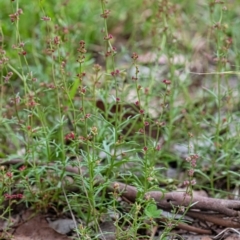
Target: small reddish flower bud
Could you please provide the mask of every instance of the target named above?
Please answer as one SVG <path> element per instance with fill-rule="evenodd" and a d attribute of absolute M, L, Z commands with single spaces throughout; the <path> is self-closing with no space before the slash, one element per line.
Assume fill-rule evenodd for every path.
<path fill-rule="evenodd" d="M 107 19 L 110 13 L 110 10 L 105 9 L 104 11 L 105 12 L 100 15 L 101 17 L 106 19 L 106 17 Z"/>
<path fill-rule="evenodd" d="M 6 193 L 5 195 L 4 193 L 4 196 L 6 200 L 11 199 L 11 195 Z"/>
<path fill-rule="evenodd" d="M 161 146 L 158 144 L 155 149 L 156 151 L 160 151 L 161 150 Z"/>
<path fill-rule="evenodd" d="M 15 12 L 14 14 L 10 14 L 9 16 L 12 23 L 13 22 L 17 20 L 18 20 L 18 16 Z"/>
<path fill-rule="evenodd" d="M 191 185 L 195 185 L 196 184 L 196 180 L 191 180 Z"/>
<path fill-rule="evenodd" d="M 41 20 L 46 21 L 51 21 L 51 18 L 47 16 L 45 16 L 41 18 Z"/>
<path fill-rule="evenodd" d="M 140 128 L 139 131 L 139 133 L 144 134 L 144 129 Z"/>
<path fill-rule="evenodd" d="M 171 84 L 171 81 L 169 80 L 164 79 L 163 82 L 164 84 L 169 85 Z"/>
<path fill-rule="evenodd" d="M 194 160 L 191 160 L 191 165 L 193 168 L 196 167 L 196 159 L 192 159 Z"/>
<path fill-rule="evenodd" d="M 98 64 L 94 64 L 93 69 L 95 73 L 96 71 L 96 73 L 100 71 L 101 71 L 102 67 Z"/>
<path fill-rule="evenodd" d="M 54 41 L 53 41 L 55 45 L 59 45 L 60 43 L 60 37 L 59 36 L 55 36 L 54 39 Z"/>
<path fill-rule="evenodd" d="M 25 44 L 23 43 L 25 42 L 21 42 L 20 44 L 19 42 L 19 47 L 22 48 L 23 48 Z"/>
<path fill-rule="evenodd" d="M 20 171 L 24 171 L 26 169 L 26 165 L 25 167 L 24 165 L 20 167 L 19 170 Z"/>
<path fill-rule="evenodd" d="M 190 169 L 189 171 L 188 169 L 188 176 L 192 177 L 194 174 L 194 169 Z"/>
<path fill-rule="evenodd" d="M 86 119 L 90 118 L 91 114 L 89 114 L 89 113 L 85 115 L 85 119 Z"/>
<path fill-rule="evenodd" d="M 199 156 L 198 154 L 194 154 L 190 156 L 192 160 L 196 160 L 200 157 Z"/>
<path fill-rule="evenodd" d="M 7 177 L 12 178 L 13 177 L 13 173 L 9 172 L 7 172 L 6 175 Z"/>
<path fill-rule="evenodd" d="M 149 149 L 145 146 L 143 149 L 145 152 Z"/>
<path fill-rule="evenodd" d="M 104 40 L 109 40 L 113 38 L 113 37 L 110 33 L 109 35 L 104 37 Z"/>
<path fill-rule="evenodd" d="M 23 194 L 17 194 L 16 197 L 20 199 L 24 198 L 23 197 Z"/>
<path fill-rule="evenodd" d="M 187 186 L 191 183 L 187 180 L 182 183 L 186 186 Z"/>
<path fill-rule="evenodd" d="M 145 126 L 149 126 L 149 122 L 145 121 L 144 124 Z"/>
<path fill-rule="evenodd" d="M 135 53 L 133 53 L 131 57 L 132 57 L 133 60 L 137 60 L 138 59 L 138 55 Z"/>
<path fill-rule="evenodd" d="M 18 9 L 17 14 L 19 15 L 23 14 L 23 10 L 22 9 Z"/>
<path fill-rule="evenodd" d="M 86 45 L 85 44 L 85 41 L 84 40 L 80 40 L 79 44 L 82 46 Z"/>
<path fill-rule="evenodd" d="M 86 92 L 86 88 L 82 88 L 81 91 L 82 94 L 85 94 Z"/>
<path fill-rule="evenodd" d="M 25 56 L 27 53 L 24 49 L 23 51 L 19 52 L 19 55 L 21 55 Z"/>
<path fill-rule="evenodd" d="M 74 140 L 75 139 L 75 135 L 74 132 L 72 132 L 68 133 L 65 137 L 65 140 Z"/>

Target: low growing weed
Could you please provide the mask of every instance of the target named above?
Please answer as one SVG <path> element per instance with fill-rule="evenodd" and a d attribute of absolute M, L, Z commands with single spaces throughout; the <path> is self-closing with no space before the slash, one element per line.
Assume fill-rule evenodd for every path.
<path fill-rule="evenodd" d="M 174 208 L 170 218 L 165 218 L 155 202 L 146 194 L 154 189 L 162 192 L 182 186 L 187 195 L 192 196 L 194 189 L 203 189 L 214 196 L 226 196 L 238 183 L 239 174 L 232 174 L 238 167 L 239 158 L 238 147 L 238 75 L 238 39 L 234 20 L 237 14 L 233 8 L 234 3 L 228 4 L 217 1 L 206 1 L 186 5 L 186 1 L 146 1 L 136 0 L 132 2 L 122 1 L 60 1 L 55 4 L 43 1 L 28 2 L 15 0 L 8 3 L 0 3 L 0 7 L 6 9 L 0 13 L 0 66 L 1 82 L 0 105 L 1 113 L 0 124 L 1 143 L 0 154 L 2 161 L 15 159 L 14 165 L 1 166 L 1 203 L 4 207 L 1 212 L 1 217 L 7 219 L 18 200 L 35 210 L 48 212 L 50 208 L 70 213 L 76 224 L 77 239 L 96 239 L 104 235 L 101 231 L 100 223 L 108 219 L 114 223 L 116 239 L 153 239 L 154 235 L 150 230 L 157 226 L 159 218 L 164 218 L 159 239 L 166 239 L 178 223 L 184 221 L 184 216 L 191 206 L 183 208 Z M 123 198 L 117 181 L 134 186 L 138 192 L 134 203 Z M 174 219 L 181 212 L 182 218 Z M 108 187 L 114 183 L 110 193 Z"/>

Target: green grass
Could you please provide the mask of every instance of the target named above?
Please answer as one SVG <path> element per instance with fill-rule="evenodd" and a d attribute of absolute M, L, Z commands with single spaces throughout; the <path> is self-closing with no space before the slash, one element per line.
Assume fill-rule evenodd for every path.
<path fill-rule="evenodd" d="M 1 53 L 0 76 L 1 80 L 0 107 L 0 158 L 5 159 L 21 158 L 24 162 L 25 169 L 19 170 L 20 164 L 1 169 L 1 203 L 5 201 L 4 194 L 12 194 L 16 192 L 23 194 L 21 201 L 41 211 L 46 210 L 53 205 L 64 211 L 72 211 L 85 223 L 76 230 L 81 239 L 93 239 L 98 231 L 101 217 L 109 211 L 121 215 L 115 222 L 119 240 L 126 226 L 130 229 L 125 238 L 137 239 L 139 229 L 150 227 L 145 225 L 146 219 L 154 218 L 155 204 L 144 199 L 144 194 L 150 190 L 155 189 L 162 191 L 180 186 L 184 180 L 196 180 L 196 184 L 190 184 L 186 191 L 205 189 L 211 196 L 226 197 L 239 183 L 238 167 L 240 162 L 239 149 L 239 48 L 240 42 L 238 27 L 239 7 L 237 3 L 214 4 L 210 1 L 144 1 L 140 0 L 128 1 L 65 1 L 66 5 L 59 1 L 16 1 L 11 2 L 1 1 L 0 8 L 0 37 Z M 116 180 L 138 187 L 139 193 L 136 203 L 132 204 L 127 211 L 122 209 L 118 200 L 119 193 L 107 194 L 107 186 Z M 71 165 L 87 169 L 87 175 L 72 174 L 73 185 L 78 191 L 68 191 L 69 185 L 66 181 L 67 172 L 64 167 Z M 178 175 L 171 179 L 166 173 L 174 165 L 185 176 L 180 180 Z M 24 12 L 11 23 L 9 16 L 21 8 Z M 12 212 L 10 204 L 6 211 L 2 210 L 2 219 Z M 199 155 L 195 166 L 193 157 L 187 162 L 185 157 Z M 103 10 L 111 10 L 108 18 L 102 18 Z M 189 169 L 196 170 L 193 176 L 188 174 Z M 170 232 L 172 228 L 166 227 L 164 236 Z M 113 39 L 106 39 L 106 33 L 113 35 Z M 97 184 L 99 177 L 104 180 L 104 184 Z M 151 60 L 149 55 L 143 56 L 148 53 L 156 54 Z M 43 21 L 42 17 L 49 17 L 52 21 Z M 110 51 L 109 57 L 104 56 Z"/>

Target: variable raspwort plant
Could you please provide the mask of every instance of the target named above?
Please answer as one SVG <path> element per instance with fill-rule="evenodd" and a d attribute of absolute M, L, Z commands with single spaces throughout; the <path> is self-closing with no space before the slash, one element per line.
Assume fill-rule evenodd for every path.
<path fill-rule="evenodd" d="M 176 229 L 212 234 L 211 230 L 186 224 L 186 217 L 205 219 L 199 212 L 211 210 L 229 217 L 235 217 L 239 203 L 224 199 L 220 205 L 218 199 L 197 197 L 195 190 L 202 190 L 213 197 L 235 198 L 238 185 L 239 154 L 238 150 L 239 132 L 238 85 L 236 72 L 239 65 L 238 50 L 239 42 L 234 20 L 238 14 L 234 9 L 234 3 L 226 4 L 222 1 L 204 1 L 200 3 L 181 0 L 176 4 L 174 0 L 147 1 L 137 0 L 131 1 L 59 1 L 54 4 L 46 1 L 14 0 L 0 3 L 0 8 L 5 10 L 0 13 L 0 137 L 1 218 L 5 225 L 1 228 L 4 238 L 10 232 L 13 218 L 20 205 L 22 209 L 33 209 L 34 213 L 41 212 L 73 219 L 72 235 L 73 239 L 107 239 L 109 235 L 116 239 L 166 239 L 179 233 Z M 219 224 L 218 220 L 212 219 L 213 224 Z M 107 223 L 107 231 L 103 226 Z"/>

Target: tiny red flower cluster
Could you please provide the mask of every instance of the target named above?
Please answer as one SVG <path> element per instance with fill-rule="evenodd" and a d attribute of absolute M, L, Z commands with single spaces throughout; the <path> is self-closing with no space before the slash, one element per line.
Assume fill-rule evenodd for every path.
<path fill-rule="evenodd" d="M 85 94 L 87 90 L 86 87 L 79 87 L 79 93 L 83 95 Z"/>
<path fill-rule="evenodd" d="M 54 89 L 57 87 L 53 84 L 55 83 L 48 83 L 50 84 L 46 83 L 40 83 L 40 86 L 48 89 Z"/>
<path fill-rule="evenodd" d="M 6 63 L 10 60 L 6 57 L 6 51 L 2 49 L 1 48 L 0 46 L 0 67 L 3 65 L 8 64 Z"/>
<path fill-rule="evenodd" d="M 65 137 L 65 140 L 74 140 L 75 139 L 75 135 L 74 132 L 72 132 L 68 133 Z"/>
<path fill-rule="evenodd" d="M 25 56 L 27 53 L 25 50 L 23 50 L 19 52 L 19 55 Z"/>
<path fill-rule="evenodd" d="M 60 37 L 59 36 L 55 36 L 53 40 L 53 41 L 55 45 L 59 45 L 61 41 Z"/>
<path fill-rule="evenodd" d="M 81 40 L 79 43 L 80 47 L 76 50 L 80 53 L 80 56 L 78 56 L 77 62 L 82 63 L 83 63 L 85 59 L 85 55 L 84 55 L 87 51 L 85 48 L 85 41 Z"/>
<path fill-rule="evenodd" d="M 161 149 L 161 148 L 160 144 L 158 144 L 155 149 L 156 151 L 160 151 Z"/>
<path fill-rule="evenodd" d="M 13 72 L 8 72 L 6 76 L 4 77 L 5 81 L 5 83 L 8 83 L 13 74 Z"/>
<path fill-rule="evenodd" d="M 46 21 L 51 21 L 51 18 L 47 16 L 43 16 L 41 19 L 41 20 Z"/>
<path fill-rule="evenodd" d="M 185 186 L 194 185 L 196 184 L 196 180 L 192 179 L 194 180 L 188 181 L 189 180 L 184 181 L 184 184 Z"/>
<path fill-rule="evenodd" d="M 78 52 L 82 53 L 86 53 L 85 45 L 85 41 L 83 40 L 82 39 L 79 43 L 80 47 L 78 48 Z"/>
<path fill-rule="evenodd" d="M 37 105 L 39 104 L 34 100 L 34 96 L 33 95 L 29 95 L 28 98 L 27 106 L 30 108 L 32 108 L 36 106 Z"/>
<path fill-rule="evenodd" d="M 139 131 L 140 134 L 144 134 L 144 132 L 145 132 L 143 128 L 140 128 Z"/>
<path fill-rule="evenodd" d="M 112 72 L 111 73 L 112 76 L 118 76 L 120 72 L 118 69 Z"/>
<path fill-rule="evenodd" d="M 192 168 L 193 166 L 193 168 L 196 167 L 196 163 L 198 158 L 199 158 L 199 155 L 195 154 L 193 154 L 191 155 L 185 159 L 187 162 L 190 162 Z"/>
<path fill-rule="evenodd" d="M 94 72 L 99 73 L 97 72 L 101 71 L 102 67 L 98 64 L 94 64 L 93 68 Z"/>
<path fill-rule="evenodd" d="M 144 153 L 145 152 L 149 149 L 145 146 L 144 148 L 143 148 Z"/>
<path fill-rule="evenodd" d="M 110 33 L 109 35 L 104 37 L 104 40 L 109 40 L 113 38 L 113 37 Z"/>
<path fill-rule="evenodd" d="M 149 122 L 145 121 L 144 124 L 145 126 L 149 126 Z"/>
<path fill-rule="evenodd" d="M 101 17 L 105 19 L 108 18 L 109 14 L 110 14 L 110 10 L 106 9 L 105 9 L 103 14 L 100 15 Z"/>
<path fill-rule="evenodd" d="M 105 53 L 105 57 L 108 57 L 113 55 L 116 54 L 116 49 L 117 51 L 116 47 L 111 47 L 113 48 Z"/>
<path fill-rule="evenodd" d="M 193 177 L 194 173 L 194 169 L 189 169 L 188 172 L 188 176 Z"/>
<path fill-rule="evenodd" d="M 85 115 L 85 119 L 86 119 L 90 118 L 91 114 L 89 113 Z"/>
<path fill-rule="evenodd" d="M 137 60 L 138 59 L 138 55 L 135 53 L 133 53 L 131 57 L 133 60 Z"/>
<path fill-rule="evenodd" d="M 6 175 L 8 178 L 12 178 L 13 177 L 13 173 L 11 172 L 7 172 Z"/>
<path fill-rule="evenodd" d="M 170 85 L 171 83 L 171 81 L 166 79 L 165 78 L 162 82 L 166 85 Z"/>
<path fill-rule="evenodd" d="M 9 15 L 11 22 L 13 22 L 17 20 L 18 20 L 20 15 L 23 14 L 23 10 L 21 9 L 17 9 L 19 10 L 15 13 Z"/>
<path fill-rule="evenodd" d="M 22 199 L 23 198 L 23 194 L 11 194 L 5 193 L 7 194 L 4 194 L 5 199 L 9 200 L 10 199 Z"/>
<path fill-rule="evenodd" d="M 78 80 L 82 80 L 82 78 L 86 76 L 86 73 L 84 72 L 80 73 L 79 72 L 76 76 L 80 79 Z"/>
<path fill-rule="evenodd" d="M 25 167 L 24 165 L 20 167 L 19 170 L 20 171 L 24 171 L 26 169 L 26 165 Z"/>

